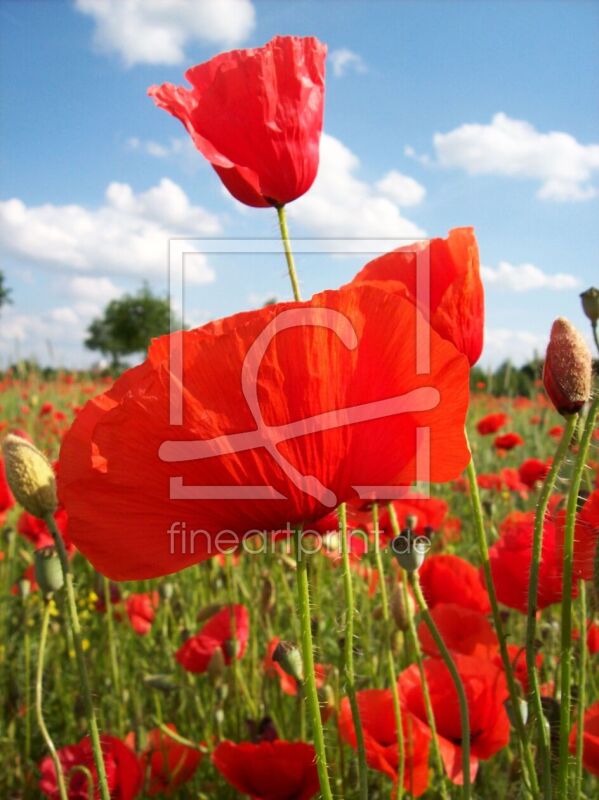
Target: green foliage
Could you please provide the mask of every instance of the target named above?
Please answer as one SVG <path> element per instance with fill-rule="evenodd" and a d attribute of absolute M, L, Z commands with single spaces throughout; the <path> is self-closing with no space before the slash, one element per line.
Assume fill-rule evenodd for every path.
<path fill-rule="evenodd" d="M 12 304 L 11 293 L 10 288 L 6 285 L 4 273 L 0 270 L 0 311 L 4 305 Z"/>
<path fill-rule="evenodd" d="M 541 379 L 543 362 L 541 358 L 536 358 L 518 368 L 508 360 L 504 361 L 496 370 L 485 370 L 477 365 L 471 370 L 470 383 L 472 389 L 479 389 L 483 387 L 494 396 L 506 396 L 511 397 L 520 396 L 533 397 L 539 390 L 539 386 L 534 384 Z"/>
<path fill-rule="evenodd" d="M 148 286 L 144 285 L 136 294 L 128 294 L 110 302 L 105 309 L 102 317 L 94 319 L 88 329 L 88 337 L 85 341 L 86 348 L 98 351 L 111 358 L 113 367 L 118 367 L 122 357 L 146 351 L 150 343 L 151 339 L 169 332 L 170 306 L 167 299 L 152 294 Z"/>

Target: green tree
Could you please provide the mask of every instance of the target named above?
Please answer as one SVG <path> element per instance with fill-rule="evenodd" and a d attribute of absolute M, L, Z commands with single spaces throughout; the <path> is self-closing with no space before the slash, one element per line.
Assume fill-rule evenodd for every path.
<path fill-rule="evenodd" d="M 6 284 L 5 279 L 4 273 L 0 270 L 0 310 L 4 306 L 12 303 L 11 295 L 11 291 Z"/>
<path fill-rule="evenodd" d="M 111 301 L 106 307 L 102 316 L 93 320 L 88 328 L 88 337 L 84 342 L 88 349 L 98 351 L 111 359 L 113 369 L 121 365 L 121 357 L 146 351 L 152 338 L 162 335 L 169 332 L 170 306 L 167 299 L 153 294 L 146 284 L 135 294 L 128 294 Z"/>

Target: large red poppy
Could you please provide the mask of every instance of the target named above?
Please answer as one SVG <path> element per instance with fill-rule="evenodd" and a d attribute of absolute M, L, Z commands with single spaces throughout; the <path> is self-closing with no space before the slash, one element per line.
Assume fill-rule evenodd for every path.
<path fill-rule="evenodd" d="M 463 429 L 468 399 L 468 363 L 452 344 L 430 331 L 430 374 L 417 374 L 415 341 L 419 311 L 391 282 L 354 285 L 314 296 L 310 302 L 279 304 L 229 318 L 181 334 L 183 389 L 182 425 L 169 424 L 169 345 L 179 340 L 167 336 L 153 341 L 146 363 L 124 373 L 109 391 L 86 404 L 62 443 L 58 481 L 60 497 L 69 514 L 69 532 L 75 543 L 100 572 L 116 580 L 143 579 L 171 573 L 216 554 L 237 535 L 259 530 L 277 530 L 318 519 L 340 502 L 358 496 L 369 497 L 382 486 L 409 485 L 417 476 L 418 428 L 428 428 L 430 480 L 437 483 L 457 477 L 469 460 Z"/>
<path fill-rule="evenodd" d="M 192 778 L 202 758 L 202 752 L 181 744 L 160 729 L 156 728 L 148 733 L 146 746 L 141 756 L 141 762 L 144 774 L 149 773 L 149 783 L 147 787 L 147 796 L 153 796 L 157 794 L 171 795 L 182 785 Z M 178 730 L 172 723 L 166 726 L 176 734 Z"/>
<path fill-rule="evenodd" d="M 590 772 L 595 775 L 599 776 L 599 700 L 586 710 L 584 717 L 583 746 L 583 766 Z M 577 724 L 575 724 L 572 729 L 569 740 L 569 747 L 572 754 L 576 753 Z"/>
<path fill-rule="evenodd" d="M 197 634 L 188 638 L 175 654 L 178 662 L 189 672 L 198 673 L 206 672 L 217 650 L 221 651 L 226 665 L 230 665 L 235 651 L 236 658 L 241 659 L 246 651 L 249 635 L 249 614 L 247 608 L 242 605 L 234 605 L 232 615 L 230 606 L 225 607 L 212 617 L 201 629 Z M 232 617 L 234 616 L 235 631 L 233 635 Z M 232 646 L 235 639 L 236 647 Z"/>
<path fill-rule="evenodd" d="M 486 616 L 477 611 L 465 608 L 454 603 L 442 603 L 435 606 L 430 613 L 447 647 L 451 650 L 461 654 L 481 658 L 492 658 L 497 653 L 499 644 L 496 634 Z M 436 644 L 425 622 L 421 621 L 418 628 L 418 634 L 423 651 L 429 655 L 437 657 L 440 655 Z"/>
<path fill-rule="evenodd" d="M 356 693 L 360 719 L 362 723 L 367 762 L 370 767 L 387 775 L 396 783 L 398 779 L 398 753 L 397 730 L 391 691 L 383 689 L 368 689 Z M 404 788 L 417 798 L 428 789 L 429 776 L 428 764 L 430 741 L 430 730 L 415 716 L 405 710 L 402 714 L 402 722 L 404 737 Z M 338 720 L 341 737 L 356 750 L 357 746 L 355 731 L 349 699 L 345 697 L 341 703 Z"/>
<path fill-rule="evenodd" d="M 140 793 L 142 786 L 142 771 L 137 757 L 129 747 L 118 738 L 107 735 L 101 735 L 101 745 L 110 795 L 113 800 L 132 800 Z M 93 796 L 94 800 L 100 799 L 99 788 L 90 737 L 86 737 L 77 744 L 66 746 L 58 750 L 58 755 L 65 778 L 69 800 L 87 800 Z M 60 799 L 55 769 L 52 759 L 48 756 L 42 760 L 40 767 L 40 789 L 44 796 L 56 800 Z M 87 774 L 80 770 L 73 771 L 76 766 L 85 767 L 93 782 L 93 794 L 89 791 Z"/>
<path fill-rule="evenodd" d="M 156 104 L 178 118 L 183 123 L 197 148 L 212 165 L 231 194 L 245 204 L 256 207 L 279 206 L 298 198 L 310 188 L 316 176 L 319 159 L 319 145 L 323 119 L 325 46 L 314 37 L 277 36 L 263 47 L 222 53 L 209 61 L 191 68 L 184 75 L 193 88 L 177 87 L 169 83 L 150 87 L 148 92 Z"/>
<path fill-rule="evenodd" d="M 450 231 L 447 239 L 436 238 L 425 244 L 412 245 L 395 250 L 368 263 L 354 278 L 355 282 L 367 280 L 390 280 L 402 282 L 412 300 L 418 304 L 429 318 L 432 327 L 443 337 L 454 343 L 458 350 L 468 357 L 470 365 L 474 365 L 481 355 L 483 343 L 484 309 L 484 292 L 479 271 L 479 258 L 477 242 L 472 228 L 457 228 Z M 424 287 L 418 284 L 423 268 L 418 263 L 418 250 L 421 259 L 429 263 L 430 275 L 430 286 Z"/>
<path fill-rule="evenodd" d="M 471 780 L 475 779 L 479 760 L 486 760 L 508 744 L 509 738 L 509 721 L 503 705 L 508 695 L 504 674 L 489 661 L 453 653 L 453 657 L 467 697 L 470 728 L 470 762 Z M 436 659 L 424 659 L 424 668 L 437 730 L 442 758 L 448 775 L 452 781 L 459 784 L 463 783 L 461 739 L 462 733 L 457 691 L 444 661 Z M 413 664 L 400 674 L 398 681 L 403 706 L 425 724 L 427 719 L 418 664 Z"/>
<path fill-rule="evenodd" d="M 313 745 L 302 742 L 292 742 L 281 740 L 257 742 L 257 744 L 245 742 L 239 744 L 229 741 L 223 741 L 217 746 L 212 755 L 214 765 L 228 783 L 253 800 L 309 800 L 317 794 L 320 788 Z"/>
<path fill-rule="evenodd" d="M 425 597 L 430 608 L 434 608 L 438 603 L 452 603 L 484 614 L 489 613 L 491 609 L 488 594 L 476 568 L 466 560 L 451 554 L 441 554 L 427 557 L 419 571 L 420 580 Z"/>

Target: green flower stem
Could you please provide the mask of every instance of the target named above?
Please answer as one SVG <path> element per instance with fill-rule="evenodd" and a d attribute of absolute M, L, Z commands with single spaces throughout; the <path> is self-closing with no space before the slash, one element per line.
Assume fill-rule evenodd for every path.
<path fill-rule="evenodd" d="M 343 502 L 339 507 L 338 512 L 340 526 L 345 612 L 344 651 L 343 670 L 345 689 L 349 699 L 356 736 L 358 759 L 359 785 L 359 796 L 364 800 L 368 799 L 368 782 L 366 754 L 363 731 L 356 694 L 353 649 L 355 608 L 351 573 L 350 569 L 346 506 Z"/>
<path fill-rule="evenodd" d="M 445 782 L 445 771 L 441 755 L 436 725 L 430 694 L 423 663 L 423 658 L 415 624 L 414 616 L 411 612 L 408 588 L 408 573 L 402 569 L 402 577 L 401 588 L 408 626 L 408 640 L 413 651 L 418 668 L 422 686 L 423 696 L 428 725 L 431 731 L 433 759 L 441 781 L 441 794 L 443 798 L 447 798 L 447 792 Z M 388 503 L 388 508 L 393 532 L 395 537 L 399 536 L 401 533 L 396 513 L 392 503 Z"/>
<path fill-rule="evenodd" d="M 309 587 L 306 556 L 302 551 L 301 541 L 302 533 L 301 529 L 296 529 L 294 533 L 295 554 L 297 569 L 297 593 L 300 624 L 304 678 L 303 687 L 312 724 L 314 745 L 316 753 L 316 762 L 323 800 L 332 800 L 332 795 L 329 777 L 323 729 L 316 683 L 311 625 Z"/>
<path fill-rule="evenodd" d="M 293 292 L 294 299 L 301 302 L 301 296 L 298 279 L 291 247 L 284 206 L 278 206 L 277 211 L 278 219 L 281 237 L 283 243 L 288 270 Z"/>
<path fill-rule="evenodd" d="M 124 734 L 123 702 L 122 687 L 114 633 L 114 621 L 109 579 L 102 575 L 102 581 L 105 610 L 110 664 L 114 689 L 117 701 L 117 717 L 118 731 L 120 735 Z"/>
<path fill-rule="evenodd" d="M 385 656 L 389 687 L 391 692 L 396 726 L 398 749 L 398 778 L 396 788 L 396 793 L 397 800 L 401 800 L 403 793 L 403 789 L 405 770 L 405 747 L 402 715 L 392 646 L 393 631 L 390 618 L 389 605 L 384 568 L 380 544 L 380 534 L 378 504 L 374 502 L 372 508 L 373 525 L 375 541 L 375 554 L 377 569 L 379 573 L 379 583 L 381 595 L 382 612 L 384 629 L 384 656 Z"/>
<path fill-rule="evenodd" d="M 574 798 L 582 797 L 583 759 L 584 731 L 584 719 L 586 700 L 586 684 L 587 650 L 586 639 L 587 621 L 586 585 L 584 580 L 579 580 L 580 611 L 580 638 L 579 675 L 578 684 L 579 688 L 576 745 L 576 766 Z"/>
<path fill-rule="evenodd" d="M 46 597 L 44 604 L 38 654 L 35 685 L 35 708 L 37 723 L 53 763 L 55 769 L 58 792 L 60 800 L 68 800 L 63 770 L 53 741 L 46 726 L 43 714 L 43 676 L 45 652 L 50 616 L 50 603 Z"/>
<path fill-rule="evenodd" d="M 557 785 L 557 794 L 559 798 L 566 798 L 568 790 L 569 752 L 569 737 L 571 718 L 571 666 L 572 644 L 571 638 L 572 618 L 572 598 L 574 534 L 581 481 L 599 407 L 599 394 L 590 406 L 572 476 L 568 495 L 563 550 L 563 570 L 561 615 L 560 712 L 559 745 L 559 761 Z"/>
<path fill-rule="evenodd" d="M 81 688 L 90 735 L 91 742 L 98 779 L 101 800 L 110 800 L 97 720 L 93 704 L 89 680 L 82 643 L 81 630 L 77 609 L 73 577 L 62 537 L 56 525 L 52 514 L 47 514 L 44 519 L 55 541 L 64 575 L 70 626 L 72 634 Z"/>
<path fill-rule="evenodd" d="M 503 667 L 506 677 L 510 702 L 515 730 L 522 746 L 523 762 L 527 775 L 528 783 L 532 789 L 533 797 L 537 797 L 539 793 L 539 786 L 532 753 L 522 715 L 515 678 L 507 646 L 506 636 L 503 627 L 492 575 L 482 507 L 477 481 L 476 470 L 472 456 L 467 468 L 467 474 L 476 538 L 485 578 L 485 582 L 491 606 L 494 625 L 499 642 L 500 651 Z"/>
<path fill-rule="evenodd" d="M 470 730 L 468 704 L 466 695 L 462 681 L 451 655 L 445 644 L 437 627 L 429 612 L 427 604 L 421 589 L 418 575 L 416 571 L 409 573 L 408 579 L 423 619 L 429 630 L 439 650 L 441 657 L 449 671 L 457 692 L 460 710 L 463 781 L 463 789 L 462 795 L 465 800 L 471 797 L 470 790 Z"/>
<path fill-rule="evenodd" d="M 536 654 L 535 650 L 538 583 L 542 550 L 544 521 L 549 501 L 562 463 L 567 453 L 576 425 L 576 415 L 572 415 L 568 419 L 550 469 L 545 479 L 540 493 L 535 516 L 528 598 L 526 641 L 526 655 L 527 669 L 531 688 L 530 697 L 536 717 L 539 736 L 539 750 L 543 780 L 543 797 L 547 800 L 552 798 L 551 760 L 549 732 L 543 712 L 538 673 L 536 666 Z"/>

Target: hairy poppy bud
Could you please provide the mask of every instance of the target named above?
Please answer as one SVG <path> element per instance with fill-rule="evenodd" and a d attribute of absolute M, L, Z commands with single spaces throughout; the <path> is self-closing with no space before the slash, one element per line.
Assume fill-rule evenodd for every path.
<path fill-rule="evenodd" d="M 304 677 L 302 657 L 297 646 L 290 642 L 284 641 L 280 641 L 273 652 L 272 659 L 276 664 L 277 662 L 285 672 L 299 682 L 303 682 Z"/>
<path fill-rule="evenodd" d="M 591 287 L 584 292 L 580 294 L 582 306 L 584 312 L 594 327 L 599 319 L 599 288 Z"/>
<path fill-rule="evenodd" d="M 394 620 L 397 627 L 400 631 L 404 631 L 408 630 L 409 624 L 409 617 L 414 611 L 414 601 L 408 593 L 408 608 L 406 606 L 402 589 L 400 586 L 396 586 L 389 598 L 389 608 L 391 615 Z"/>
<path fill-rule="evenodd" d="M 35 576 L 43 595 L 49 595 L 62 588 L 64 581 L 64 576 L 59 557 L 56 550 L 52 545 L 47 547 L 43 547 L 35 551 Z"/>
<path fill-rule="evenodd" d="M 543 378 L 545 389 L 557 411 L 564 416 L 576 413 L 581 409 L 590 397 L 592 380 L 592 359 L 591 354 L 581 334 L 565 318 L 559 318 L 553 323 L 543 371 Z"/>
<path fill-rule="evenodd" d="M 12 492 L 17 501 L 22 505 L 25 510 L 34 516 L 41 518 L 54 512 L 57 506 L 56 485 L 54 472 L 48 459 L 30 442 L 13 434 L 9 434 L 5 439 L 2 446 L 4 459 L 6 478 Z"/>

